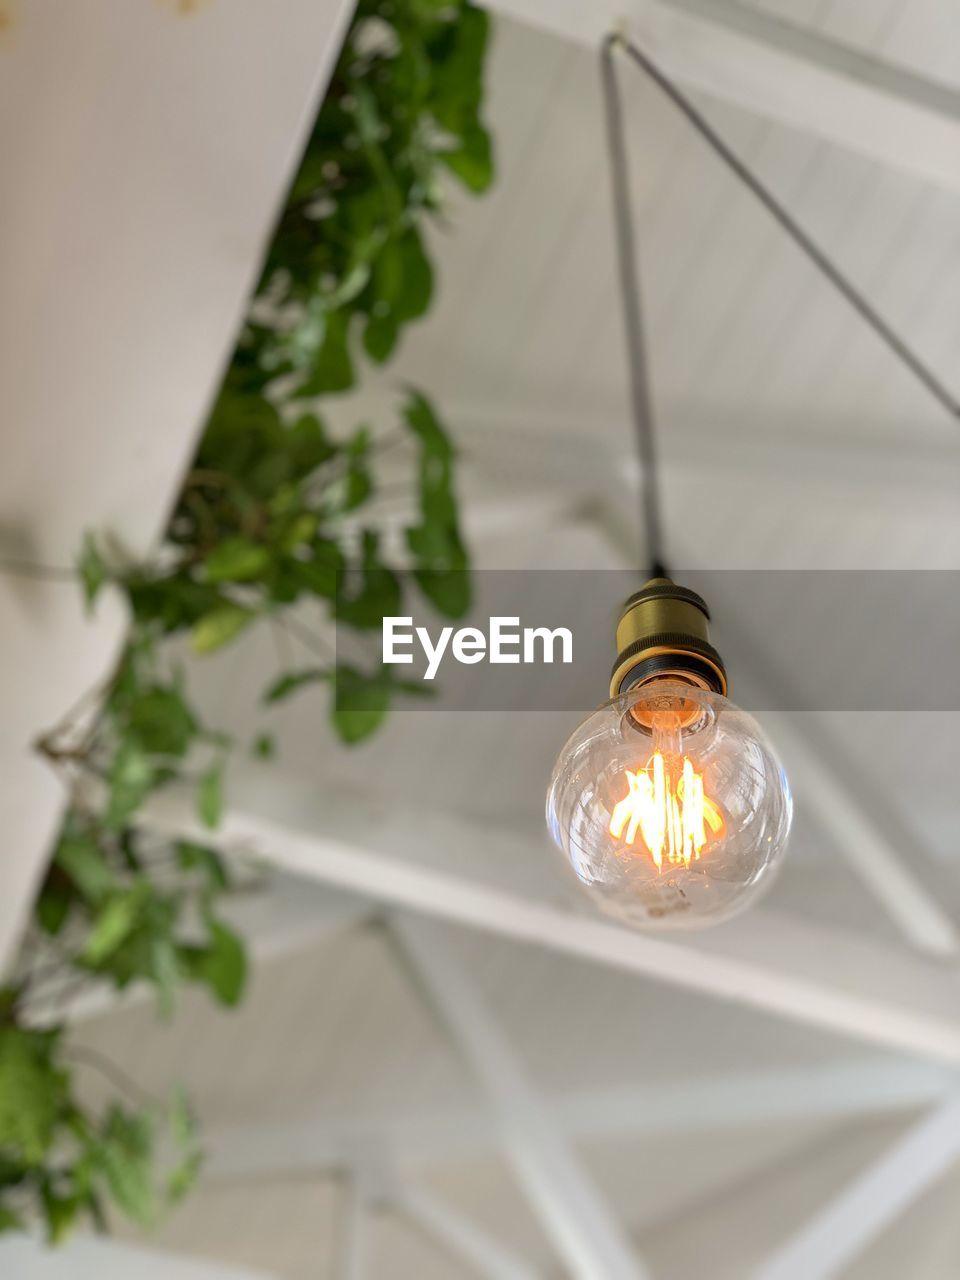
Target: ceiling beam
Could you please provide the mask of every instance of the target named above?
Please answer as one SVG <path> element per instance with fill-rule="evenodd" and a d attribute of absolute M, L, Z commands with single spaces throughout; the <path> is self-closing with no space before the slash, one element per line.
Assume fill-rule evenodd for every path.
<path fill-rule="evenodd" d="M 596 47 L 609 31 L 623 28 L 665 71 L 686 86 L 943 186 L 960 189 L 960 94 L 943 83 L 933 81 L 752 7 L 724 0 L 605 0 L 587 5 L 578 0 L 492 0 L 495 9 L 568 38 Z"/>
<path fill-rule="evenodd" d="M 760 910 L 684 940 L 640 933 L 423 864 L 431 852 L 441 865 L 447 849 L 473 847 L 478 867 L 492 838 L 509 844 L 518 862 L 531 856 L 530 843 L 500 833 L 496 835 L 440 812 L 405 812 L 393 806 L 379 811 L 368 796 L 359 812 L 356 796 L 336 792 L 323 796 L 274 770 L 257 777 L 248 773 L 235 789 L 252 807 L 258 799 L 284 819 L 238 810 L 230 811 L 216 833 L 200 828 L 189 791 L 171 789 L 154 797 L 141 821 L 154 830 L 231 849 L 251 851 L 289 871 L 368 896 L 376 902 L 406 908 L 761 1009 L 836 1033 L 960 1065 L 960 976 L 956 969 L 912 953 Z"/>
<path fill-rule="evenodd" d="M 845 1188 L 808 1223 L 757 1270 L 755 1280 L 830 1280 L 890 1225 L 934 1183 L 948 1173 L 960 1158 L 960 1097 L 955 1096 L 940 1107 L 931 1111 Z"/>
<path fill-rule="evenodd" d="M 622 1229 L 599 1194 L 589 1176 L 544 1107 L 539 1090 L 527 1079 L 522 1065 L 472 984 L 460 969 L 452 950 L 435 927 L 402 915 L 391 915 L 389 924 L 398 952 L 487 1095 L 508 1157 L 545 1229 L 572 1272 L 583 1280 L 644 1280 L 647 1274 Z"/>

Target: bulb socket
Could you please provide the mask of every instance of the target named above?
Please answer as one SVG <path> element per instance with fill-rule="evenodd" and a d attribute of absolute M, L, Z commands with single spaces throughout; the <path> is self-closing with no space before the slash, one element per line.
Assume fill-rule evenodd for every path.
<path fill-rule="evenodd" d="M 678 680 L 725 695 L 728 685 L 723 659 L 709 641 L 709 611 L 705 601 L 694 591 L 677 585 L 667 578 L 659 577 L 650 580 L 625 602 L 616 630 L 617 658 L 611 675 L 610 696 L 614 697 L 638 685 L 666 679 Z"/>

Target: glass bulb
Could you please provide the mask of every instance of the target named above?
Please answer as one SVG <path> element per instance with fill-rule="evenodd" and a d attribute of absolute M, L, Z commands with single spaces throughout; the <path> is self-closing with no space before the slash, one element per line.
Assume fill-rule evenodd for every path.
<path fill-rule="evenodd" d="M 582 722 L 560 752 L 547 795 L 547 822 L 553 838 L 600 909 L 628 924 L 663 930 L 700 928 L 727 919 L 752 903 L 773 879 L 788 837 L 793 805 L 785 772 L 754 719 L 720 694 L 677 680 L 664 679 L 636 686 L 605 704 Z"/>

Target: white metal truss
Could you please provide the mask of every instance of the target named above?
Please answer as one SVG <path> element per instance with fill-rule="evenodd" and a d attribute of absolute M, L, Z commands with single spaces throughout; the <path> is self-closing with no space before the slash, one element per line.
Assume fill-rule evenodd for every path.
<path fill-rule="evenodd" d="M 578 1280 L 645 1280 L 647 1271 L 567 1142 L 552 1122 L 539 1095 L 475 989 L 463 973 L 436 927 L 403 915 L 390 916 L 390 928 L 400 954 L 485 1091 L 498 1126 L 503 1146 L 545 1229 Z"/>

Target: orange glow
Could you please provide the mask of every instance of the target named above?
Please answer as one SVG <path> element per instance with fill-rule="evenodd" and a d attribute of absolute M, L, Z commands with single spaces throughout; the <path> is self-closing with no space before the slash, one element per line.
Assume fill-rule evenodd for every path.
<path fill-rule="evenodd" d="M 614 806 L 609 826 L 610 835 L 633 846 L 638 834 L 658 869 L 665 862 L 689 866 L 692 860 L 698 858 L 708 839 L 708 828 L 711 836 L 718 836 L 723 828 L 723 819 L 717 805 L 705 795 L 703 778 L 685 755 L 679 768 L 670 768 L 661 751 L 656 751 L 644 767 L 636 772 L 625 771 L 628 793 Z"/>

